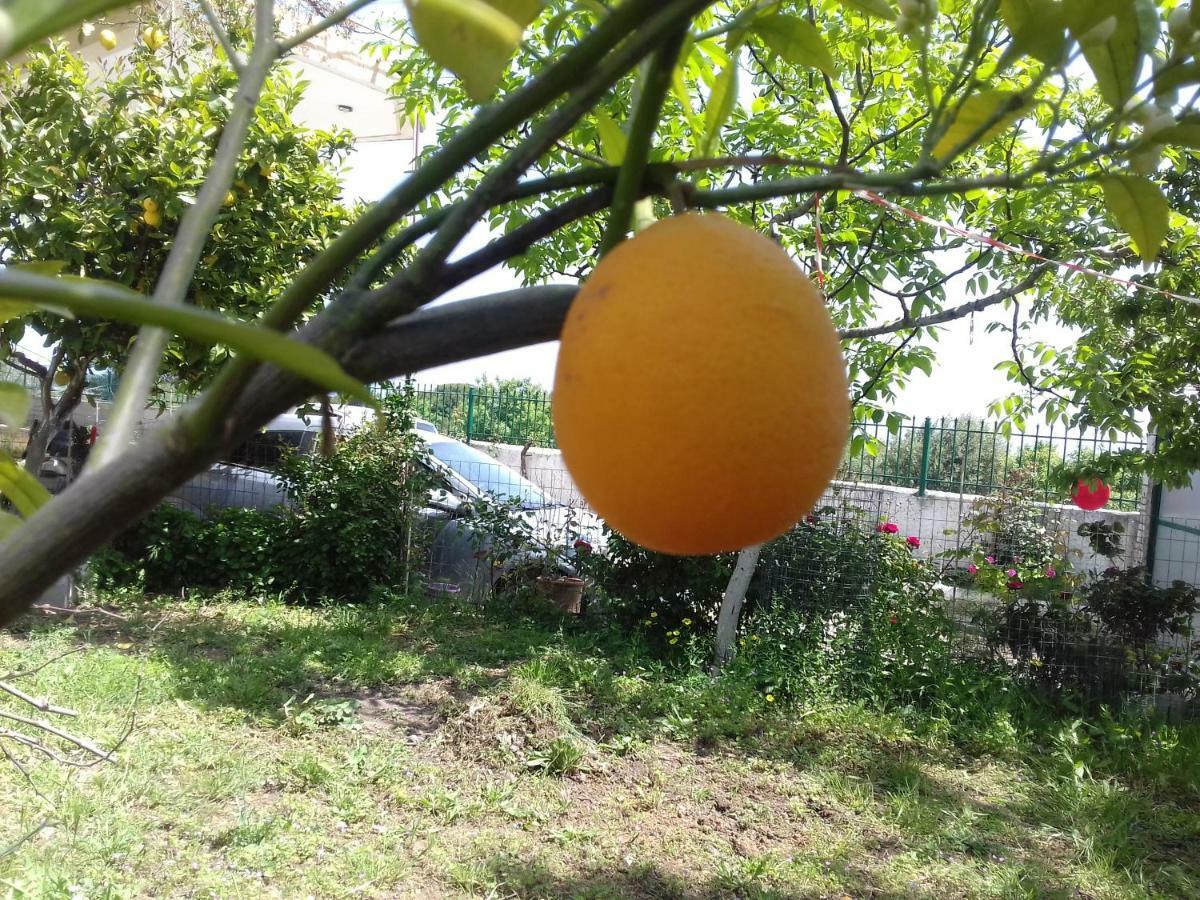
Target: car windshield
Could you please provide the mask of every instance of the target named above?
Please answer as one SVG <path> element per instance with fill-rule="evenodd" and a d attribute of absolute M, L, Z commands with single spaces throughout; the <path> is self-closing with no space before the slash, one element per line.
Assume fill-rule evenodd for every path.
<path fill-rule="evenodd" d="M 431 441 L 428 446 L 434 456 L 476 487 L 482 494 L 495 496 L 503 501 L 518 501 L 527 509 L 542 508 L 553 504 L 537 486 L 495 459 L 476 449 L 455 441 Z"/>

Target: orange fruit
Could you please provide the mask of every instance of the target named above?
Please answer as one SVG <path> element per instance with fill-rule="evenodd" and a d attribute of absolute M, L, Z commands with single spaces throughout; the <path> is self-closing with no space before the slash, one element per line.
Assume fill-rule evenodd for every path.
<path fill-rule="evenodd" d="M 618 532 L 651 550 L 680 555 L 698 555 L 737 550 L 779 536 L 811 509 L 834 475 L 848 439 L 850 420 L 847 379 L 838 336 L 818 291 L 781 248 L 764 236 L 721 215 L 692 213 L 663 220 L 617 247 L 599 263 L 573 303 L 563 328 L 554 389 L 554 425 L 565 462 L 585 500 Z"/>

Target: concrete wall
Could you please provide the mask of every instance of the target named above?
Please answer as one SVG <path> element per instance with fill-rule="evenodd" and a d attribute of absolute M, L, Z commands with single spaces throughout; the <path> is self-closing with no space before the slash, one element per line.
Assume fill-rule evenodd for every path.
<path fill-rule="evenodd" d="M 836 482 L 821 504 L 856 507 L 871 519 L 885 519 L 899 525 L 901 537 L 911 535 L 921 538 L 918 556 L 929 557 L 970 544 L 971 537 L 962 524 L 971 514 L 976 504 L 992 498 L 932 491 L 921 497 L 912 489 L 882 485 Z M 1125 528 L 1123 565 L 1133 565 L 1143 561 L 1147 529 L 1145 513 L 1104 510 L 1089 513 L 1070 505 L 1039 504 L 1047 529 L 1065 539 L 1069 556 L 1076 571 L 1100 572 L 1111 564 L 1109 560 L 1094 553 L 1085 539 L 1076 534 L 1079 526 L 1086 522 L 1120 523 Z M 582 499 L 563 463 L 561 451 L 544 448 L 524 448 L 513 445 L 475 442 L 475 446 L 524 475 L 559 502 L 580 504 Z"/>

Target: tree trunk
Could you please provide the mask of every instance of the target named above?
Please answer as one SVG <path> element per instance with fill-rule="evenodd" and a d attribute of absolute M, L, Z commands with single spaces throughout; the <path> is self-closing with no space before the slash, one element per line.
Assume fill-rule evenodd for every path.
<path fill-rule="evenodd" d="M 81 401 L 86 383 L 87 364 L 81 361 L 57 402 L 51 402 L 51 389 L 58 366 L 51 366 L 41 381 L 42 412 L 38 428 L 31 432 L 25 454 L 25 469 L 36 477 L 45 460 L 47 447 L 51 439 L 72 416 Z"/>
<path fill-rule="evenodd" d="M 755 572 L 763 544 L 759 544 L 746 548 L 739 552 L 737 562 L 724 594 L 719 615 L 715 648 L 712 669 L 717 671 L 724 666 L 732 659 L 737 626 L 750 582 Z"/>

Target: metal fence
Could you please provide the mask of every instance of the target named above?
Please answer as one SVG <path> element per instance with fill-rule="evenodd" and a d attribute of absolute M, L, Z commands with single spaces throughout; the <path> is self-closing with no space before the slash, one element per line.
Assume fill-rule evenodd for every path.
<path fill-rule="evenodd" d="M 1059 475 L 1065 466 L 1087 462 L 1103 454 L 1144 450 L 1145 444 L 1140 438 L 1092 431 L 1035 426 L 1033 432 L 1008 431 L 999 423 L 970 417 L 942 418 L 909 419 L 889 428 L 886 422 L 866 424 L 864 441 L 844 460 L 839 477 L 844 481 L 883 484 L 915 489 L 921 496 L 930 491 L 991 495 L 1019 484 L 1029 493 L 1046 502 L 1061 502 L 1065 498 Z M 461 440 L 555 449 L 551 395 L 541 391 L 510 391 L 488 386 L 452 385 L 412 385 L 418 415 L 436 425 L 441 432 Z M 1110 508 L 1135 511 L 1143 506 L 1143 481 L 1136 473 L 1124 473 L 1113 480 Z"/>
<path fill-rule="evenodd" d="M 929 490 L 988 495 L 1018 483 L 1045 501 L 1052 502 L 1064 498 L 1059 475 L 1065 466 L 1089 462 L 1102 454 L 1141 451 L 1146 446 L 1142 440 L 1125 435 L 1103 435 L 1095 431 L 1035 427 L 1032 432 L 1007 432 L 1000 423 L 972 418 L 926 418 L 921 423 L 914 419 L 890 430 L 884 423 L 867 425 L 868 443 L 844 463 L 843 476 L 846 480 L 888 484 L 915 489 L 923 496 Z M 1111 508 L 1134 511 L 1142 506 L 1144 492 L 1142 480 L 1136 473 L 1124 473 L 1113 480 Z"/>

